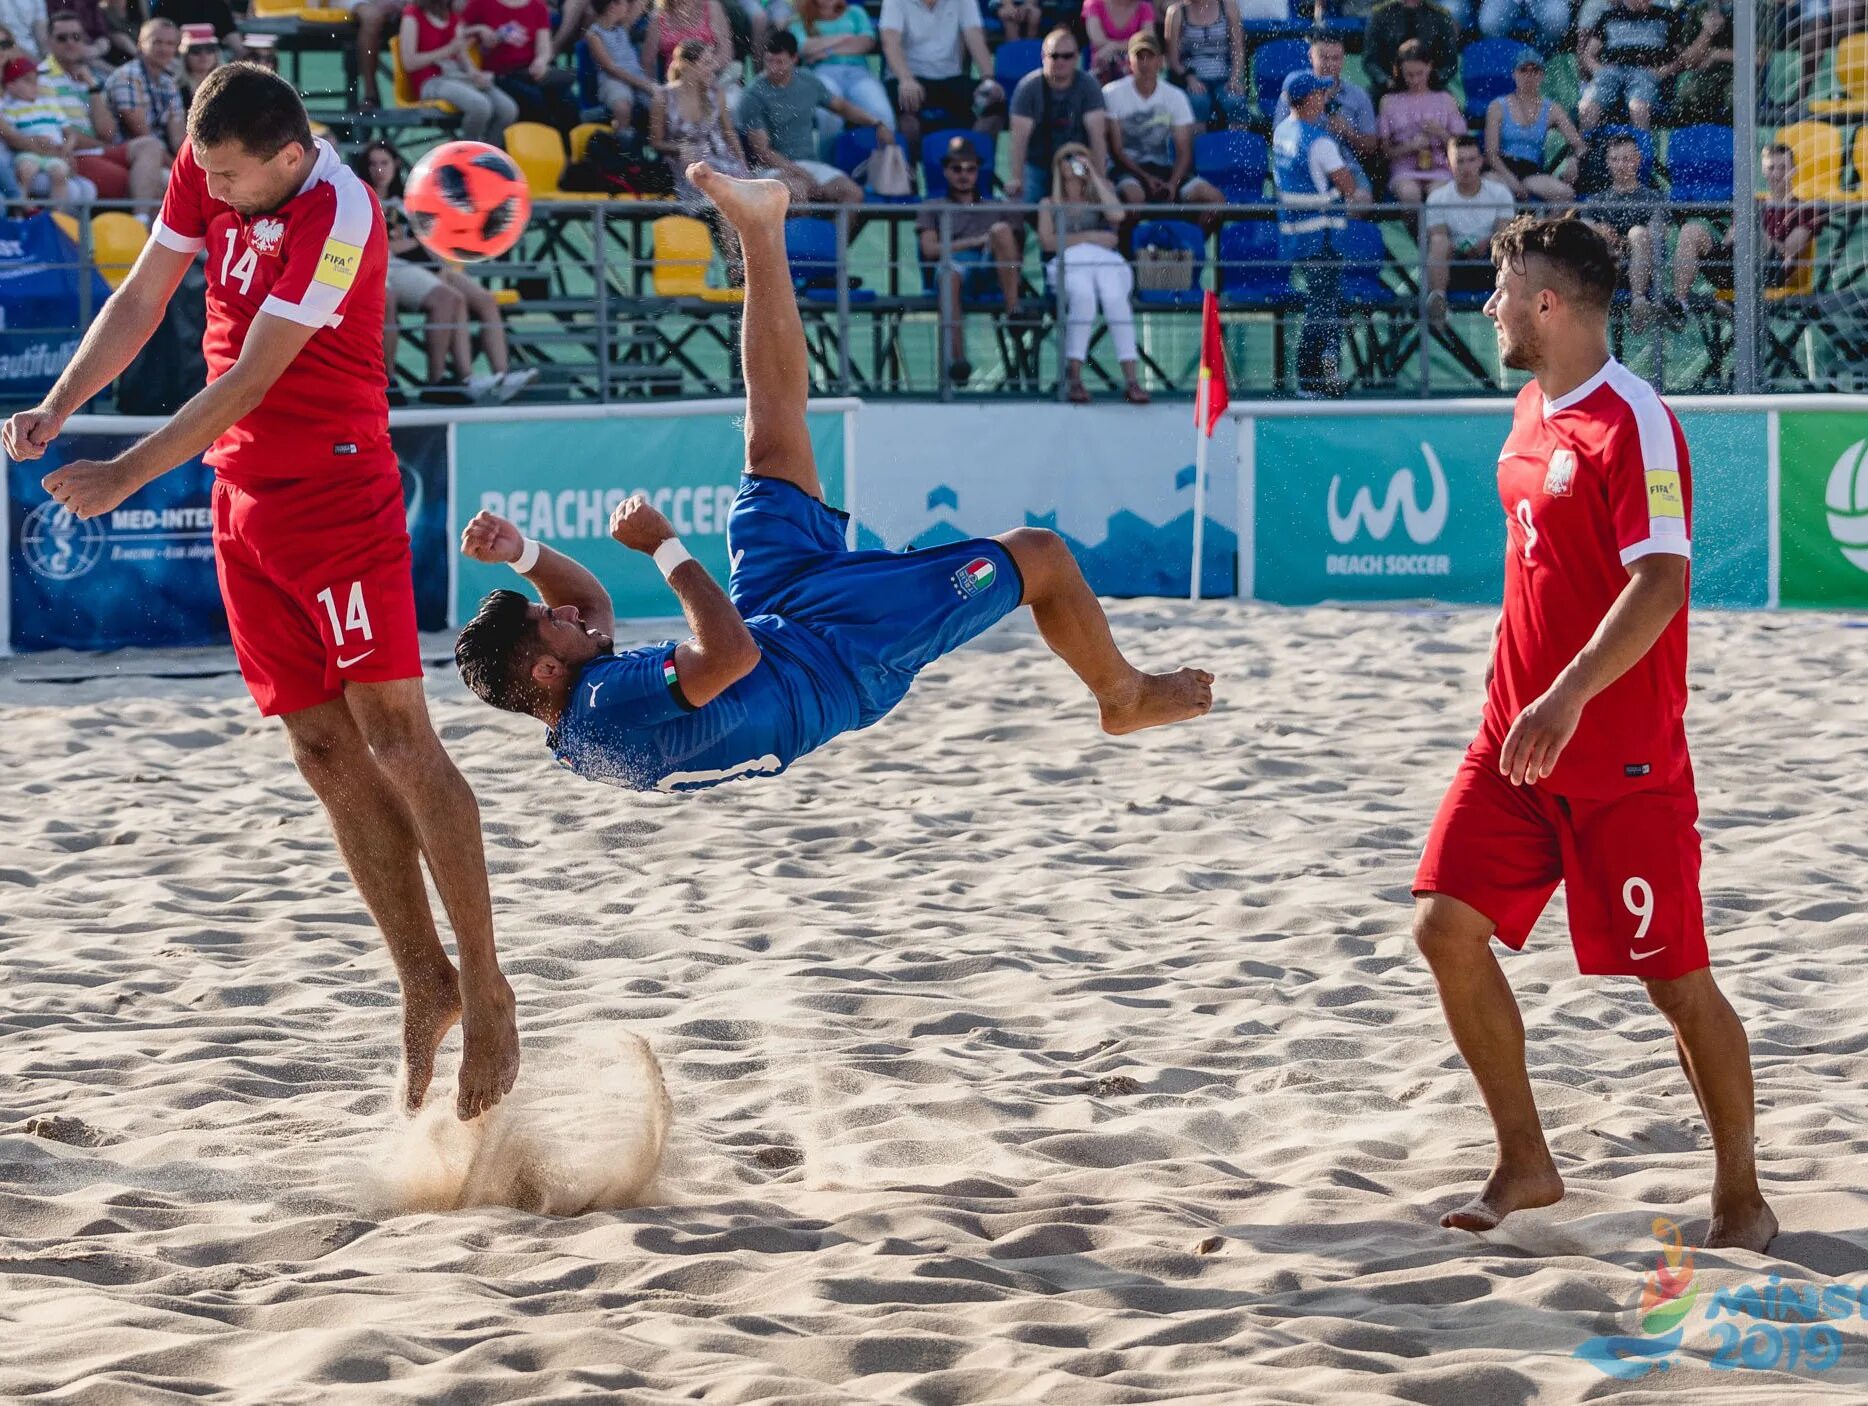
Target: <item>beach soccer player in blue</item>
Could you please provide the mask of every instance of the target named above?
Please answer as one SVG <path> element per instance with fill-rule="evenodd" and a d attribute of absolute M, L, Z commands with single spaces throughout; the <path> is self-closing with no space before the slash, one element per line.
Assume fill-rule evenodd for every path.
<path fill-rule="evenodd" d="M 747 386 L 745 477 L 727 522 L 731 576 L 726 591 L 687 553 L 665 518 L 639 496 L 618 505 L 609 524 L 616 541 L 653 557 L 683 607 L 692 638 L 616 653 L 611 599 L 593 574 L 567 556 L 523 538 L 511 522 L 482 511 L 464 529 L 462 551 L 477 561 L 510 564 L 537 590 L 542 602 L 508 589 L 491 592 L 459 635 L 455 659 L 464 682 L 487 703 L 545 721 L 557 760 L 580 775 L 640 790 L 689 791 L 744 777 L 773 775 L 838 735 L 874 724 L 903 699 L 921 669 L 1028 605 L 1044 640 L 1095 695 L 1106 732 L 1124 733 L 1200 716 L 1210 709 L 1212 676 L 1195 668 L 1150 675 L 1134 668 L 1115 646 L 1103 611 L 1061 538 L 1039 528 L 905 553 L 846 549 L 846 517 L 824 504 L 806 424 L 807 351 L 783 244 L 787 189 L 775 180 L 735 181 L 697 162 L 687 174 L 738 230 L 744 258 L 743 362 Z"/>

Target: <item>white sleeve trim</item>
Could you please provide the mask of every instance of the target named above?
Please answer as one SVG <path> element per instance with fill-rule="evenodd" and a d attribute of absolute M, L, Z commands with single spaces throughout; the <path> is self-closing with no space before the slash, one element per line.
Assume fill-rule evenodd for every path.
<path fill-rule="evenodd" d="M 151 230 L 151 237 L 158 243 L 165 247 L 181 253 L 192 255 L 205 248 L 205 238 L 184 236 L 169 227 L 158 218 L 154 223 Z"/>
<path fill-rule="evenodd" d="M 1622 550 L 1619 557 L 1624 567 L 1644 557 L 1657 554 L 1677 555 L 1690 560 L 1692 555 L 1690 539 L 1683 536 L 1652 536 Z"/>
<path fill-rule="evenodd" d="M 283 318 L 305 326 L 319 328 L 335 323 L 329 308 L 310 306 L 288 302 L 274 295 L 267 298 L 260 308 L 260 312 Z"/>

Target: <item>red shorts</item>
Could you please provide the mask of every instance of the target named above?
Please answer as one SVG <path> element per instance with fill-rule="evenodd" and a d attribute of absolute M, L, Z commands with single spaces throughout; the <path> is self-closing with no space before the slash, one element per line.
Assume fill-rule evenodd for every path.
<path fill-rule="evenodd" d="M 1521 949 L 1559 882 L 1566 882 L 1571 937 L 1579 971 L 1586 975 L 1630 975 L 1650 980 L 1676 978 L 1709 965 L 1700 888 L 1700 838 L 1696 828 L 1698 805 L 1690 766 L 1670 785 L 1637 791 L 1611 800 L 1570 799 L 1548 793 L 1538 786 L 1514 786 L 1498 771 L 1496 750 L 1475 746 L 1466 754 L 1436 816 L 1413 884 L 1415 894 L 1442 893 L 1467 904 L 1494 922 L 1497 937 L 1514 950 Z"/>
<path fill-rule="evenodd" d="M 220 586 L 241 673 L 263 716 L 297 712 L 340 697 L 345 682 L 381 682 L 422 677 L 410 545 L 399 473 L 392 471 L 365 478 L 284 480 L 261 487 L 240 487 L 217 477 L 213 489 L 213 529 Z"/>

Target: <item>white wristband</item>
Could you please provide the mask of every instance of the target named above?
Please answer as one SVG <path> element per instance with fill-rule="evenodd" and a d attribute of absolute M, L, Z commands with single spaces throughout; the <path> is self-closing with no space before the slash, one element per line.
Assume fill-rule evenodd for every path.
<path fill-rule="evenodd" d="M 653 554 L 653 561 L 666 579 L 671 579 L 673 571 L 683 563 L 692 560 L 691 554 L 685 547 L 679 538 L 670 538 L 662 543 Z"/>
<path fill-rule="evenodd" d="M 528 573 L 536 566 L 541 550 L 541 544 L 535 539 L 524 538 L 521 555 L 510 564 L 515 571 L 522 575 Z"/>

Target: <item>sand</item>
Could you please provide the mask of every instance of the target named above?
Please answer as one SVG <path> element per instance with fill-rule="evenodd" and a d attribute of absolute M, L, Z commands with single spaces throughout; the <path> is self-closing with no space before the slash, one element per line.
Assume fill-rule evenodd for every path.
<path fill-rule="evenodd" d="M 1115 603 L 1118 633 L 1145 661 L 1211 665 L 1222 701 L 1205 722 L 1118 741 L 1099 735 L 1087 699 L 1019 621 L 933 669 L 897 715 L 772 779 L 687 798 L 637 798 L 552 769 L 536 726 L 483 709 L 440 671 L 434 712 L 483 801 L 505 964 L 519 998 L 528 1066 L 502 1134 L 528 1140 L 558 1179 L 626 1207 L 554 1216 L 502 1206 L 397 1211 L 375 1199 L 414 1139 L 466 1135 L 395 1115 L 396 987 L 306 789 L 233 677 L 146 678 L 134 670 L 225 667 L 223 655 L 11 663 L 0 669 L 0 977 L 0 1399 L 119 1402 L 1311 1402 L 1831 1401 L 1868 1392 L 1868 1323 L 1836 1322 L 1842 1362 L 1821 1372 L 1715 1368 L 1716 1326 L 1697 1310 L 1670 1370 L 1622 1382 L 1572 1355 L 1594 1335 L 1640 1333 L 1630 1308 L 1656 1258 L 1655 1216 L 1703 1229 L 1711 1153 L 1661 1022 L 1632 982 L 1578 978 L 1556 912 L 1507 969 L 1527 1013 L 1532 1075 L 1570 1196 L 1479 1238 L 1436 1227 L 1489 1165 L 1489 1130 L 1407 937 L 1410 869 L 1436 800 L 1474 723 L 1489 616 Z M 1706 887 L 1718 969 L 1755 1042 L 1764 1184 L 1787 1228 L 1770 1255 L 1699 1254 L 1700 1305 L 1750 1284 L 1868 1285 L 1868 993 L 1862 634 L 1837 617 L 1704 616 L 1696 620 L 1691 721 L 1705 811 Z M 632 1036 L 660 1061 L 674 1117 L 653 1185 L 624 1185 L 652 1159 L 656 1083 Z"/>

